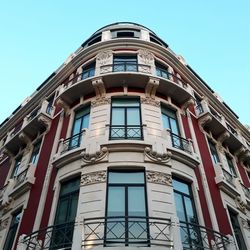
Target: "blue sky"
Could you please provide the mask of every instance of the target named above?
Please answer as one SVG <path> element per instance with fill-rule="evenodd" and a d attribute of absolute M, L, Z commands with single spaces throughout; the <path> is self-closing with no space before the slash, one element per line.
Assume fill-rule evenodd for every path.
<path fill-rule="evenodd" d="M 0 0 L 0 30 L 1 34 L 0 45 L 0 99 L 1 103 L 0 118 L 0 123 L 11 114 L 14 109 L 28 96 L 58 67 L 63 63 L 70 53 L 74 52 L 91 34 L 101 27 L 113 22 L 122 21 L 137 22 L 150 28 L 169 44 L 170 48 L 185 58 L 187 62 L 222 98 L 238 115 L 243 124 L 250 124 L 250 79 L 248 75 L 250 71 L 250 0 L 244 0 L 235 1 L 229 0 L 191 1 L 179 0 L 172 1 L 168 0 L 131 0 L 121 1 L 105 0 L 87 1 L 45 0 L 41 1 L 27 0 L 18 1 L 8 0 Z"/>

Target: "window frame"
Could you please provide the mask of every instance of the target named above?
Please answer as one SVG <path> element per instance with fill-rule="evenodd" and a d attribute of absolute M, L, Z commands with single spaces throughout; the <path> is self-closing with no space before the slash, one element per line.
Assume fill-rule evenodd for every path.
<path fill-rule="evenodd" d="M 138 72 L 138 58 L 137 54 L 114 54 L 113 57 L 113 62 L 112 71 L 115 72 Z M 120 70 L 121 66 L 123 68 Z M 119 68 L 116 68 L 117 67 Z M 133 68 L 130 68 L 131 67 Z"/>
<path fill-rule="evenodd" d="M 82 66 L 81 80 L 83 80 L 87 79 L 91 77 L 94 77 L 96 73 L 96 61 L 94 60 Z"/>
<path fill-rule="evenodd" d="M 15 161 L 11 172 L 10 179 L 12 179 L 16 177 L 16 175 L 17 177 L 19 173 L 18 173 L 21 166 L 23 156 L 22 154 L 18 156 L 15 158 Z M 18 161 L 18 165 L 17 163 Z"/>
<path fill-rule="evenodd" d="M 212 160 L 213 165 L 216 165 L 221 163 L 221 160 L 215 143 L 209 139 L 208 140 L 208 146 L 210 154 L 211 162 Z M 214 154 L 215 153 L 217 154 Z"/>
<path fill-rule="evenodd" d="M 33 149 L 29 160 L 29 164 L 36 165 L 37 165 L 39 158 L 41 150 L 42 145 L 42 141 L 41 139 L 39 140 L 33 145 Z M 35 163 L 33 160 L 34 152 L 36 152 L 35 157 Z M 38 146 L 37 145 L 39 145 L 38 148 L 39 149 L 35 148 Z"/>

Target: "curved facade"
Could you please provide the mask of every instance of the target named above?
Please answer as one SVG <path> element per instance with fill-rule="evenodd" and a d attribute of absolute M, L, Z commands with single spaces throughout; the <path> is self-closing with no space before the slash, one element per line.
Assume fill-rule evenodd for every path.
<path fill-rule="evenodd" d="M 187 65 L 182 57 L 175 54 L 154 32 L 143 26 L 133 23 L 116 23 L 104 27 L 96 32 L 75 52 L 1 125 L 0 132 L 1 145 L 0 166 L 0 216 L 0 249 L 84 249 L 107 248 L 118 249 L 139 247 L 143 249 L 149 248 L 158 249 L 250 249 L 250 133 L 238 120 L 232 110 L 216 96 L 206 83 Z"/>

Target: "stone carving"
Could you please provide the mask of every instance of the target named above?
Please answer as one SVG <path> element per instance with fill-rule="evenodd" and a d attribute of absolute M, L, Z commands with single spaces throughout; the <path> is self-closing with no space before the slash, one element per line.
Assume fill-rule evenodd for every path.
<path fill-rule="evenodd" d="M 97 171 L 99 172 L 94 172 L 86 174 L 83 174 L 81 177 L 81 185 L 83 186 L 95 184 L 101 183 L 105 183 L 107 178 L 107 172 L 105 171 Z"/>
<path fill-rule="evenodd" d="M 59 107 L 63 108 L 63 109 L 68 116 L 70 113 L 70 108 L 68 104 L 60 98 L 58 99 L 57 99 L 56 103 Z"/>
<path fill-rule="evenodd" d="M 146 147 L 144 151 L 146 156 L 152 161 L 159 163 L 168 163 L 170 161 L 171 157 L 171 152 L 167 152 L 162 154 L 158 154 L 158 153 L 153 151 L 150 147 Z"/>
<path fill-rule="evenodd" d="M 100 151 L 98 151 L 93 154 L 89 154 L 84 151 L 81 153 L 82 159 L 82 161 L 86 163 L 91 164 L 98 162 L 105 158 L 108 154 L 108 150 L 107 147 L 102 147 Z"/>
<path fill-rule="evenodd" d="M 91 102 L 91 107 L 95 107 L 103 105 L 110 104 L 111 102 L 111 98 L 101 97 L 103 98 L 100 98 L 96 99 Z"/>
<path fill-rule="evenodd" d="M 248 221 L 242 218 L 241 219 L 241 220 L 243 228 L 246 228 L 244 229 L 250 230 L 250 225 Z"/>
<path fill-rule="evenodd" d="M 106 95 L 106 91 L 102 78 L 96 78 L 92 80 L 92 84 L 95 90 L 96 96 L 98 98 L 104 97 Z"/>
<path fill-rule="evenodd" d="M 146 171 L 146 174 L 147 182 L 156 184 L 165 185 L 171 186 L 172 184 L 172 176 L 169 174 L 164 173 L 160 172 L 152 171 Z"/>
<path fill-rule="evenodd" d="M 96 59 L 100 66 L 106 65 L 112 63 L 112 50 L 105 50 L 107 51 L 103 51 L 98 54 L 96 58 Z"/>
<path fill-rule="evenodd" d="M 238 209 L 244 213 L 246 213 L 246 206 L 247 206 L 244 201 L 243 202 L 239 196 L 235 199 L 236 204 Z"/>
<path fill-rule="evenodd" d="M 51 123 L 51 120 L 45 116 L 43 115 L 41 116 L 39 116 L 38 121 L 43 124 L 46 128 L 46 131 L 49 131 Z"/>
<path fill-rule="evenodd" d="M 30 138 L 23 132 L 22 131 L 19 135 L 19 139 L 26 144 L 30 144 L 31 142 Z"/>
<path fill-rule="evenodd" d="M 152 65 L 154 65 L 154 58 L 153 54 L 149 51 L 145 49 L 140 49 L 138 52 L 139 60 L 141 64 Z"/>
<path fill-rule="evenodd" d="M 222 144 L 224 141 L 230 137 L 230 133 L 226 131 L 224 132 L 218 137 L 217 141 L 218 141 Z"/>
<path fill-rule="evenodd" d="M 194 99 L 192 98 L 188 99 L 182 106 L 182 110 L 186 110 L 190 105 L 194 105 L 195 103 Z"/>
<path fill-rule="evenodd" d="M 160 107 L 160 102 L 156 100 L 151 97 L 144 97 L 146 98 L 142 97 L 141 99 L 141 103 L 144 104 L 152 105 L 153 106 Z"/>
<path fill-rule="evenodd" d="M 150 97 L 154 98 L 155 96 L 156 91 L 159 85 L 159 79 L 150 77 L 145 89 L 145 91 L 146 97 Z"/>
<path fill-rule="evenodd" d="M 208 114 L 200 118 L 199 119 L 199 126 L 201 131 L 203 131 L 203 127 L 208 123 L 212 121 L 212 116 L 209 114 Z"/>
<path fill-rule="evenodd" d="M 0 231 L 4 230 L 8 225 L 9 219 L 9 218 L 5 219 L 4 221 L 0 221 Z"/>

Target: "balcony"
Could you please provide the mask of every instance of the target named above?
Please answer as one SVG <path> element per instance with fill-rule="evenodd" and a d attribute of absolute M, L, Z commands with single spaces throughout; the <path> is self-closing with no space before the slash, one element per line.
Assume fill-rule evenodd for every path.
<path fill-rule="evenodd" d="M 46 100 L 41 104 L 42 105 L 33 111 L 28 115 L 17 125 L 9 132 L 5 143 L 5 147 L 11 152 L 14 154 L 18 152 L 19 148 L 24 146 L 27 144 L 27 140 L 32 140 L 36 136 L 38 132 L 42 132 L 45 131 L 50 124 L 53 114 L 54 109 Z"/>
<path fill-rule="evenodd" d="M 181 105 L 185 103 L 193 97 L 192 90 L 189 84 L 185 82 L 180 78 L 173 74 L 167 72 L 166 74 L 159 76 L 155 73 L 152 65 L 140 64 L 133 62 L 121 62 L 123 63 L 118 63 L 103 65 L 96 69 L 94 76 L 93 69 L 91 72 L 78 74 L 69 80 L 69 82 L 59 87 L 58 99 L 60 99 L 68 105 L 70 106 L 77 101 L 81 97 L 92 93 L 94 90 L 95 81 L 96 77 L 100 77 L 104 88 L 107 89 L 126 86 L 133 88 L 145 89 L 150 81 L 150 77 L 154 77 L 160 83 L 156 91 L 164 95 L 170 96 L 176 103 Z"/>
<path fill-rule="evenodd" d="M 143 140 L 143 126 L 141 125 L 111 125 L 110 128 L 110 134 L 109 139 L 112 140 Z"/>
<path fill-rule="evenodd" d="M 15 198 L 20 196 L 29 190 L 34 183 L 35 181 L 35 166 L 31 164 L 29 164 L 28 167 L 21 172 L 16 175 L 13 179 L 12 185 L 12 189 L 9 194 L 9 196 L 10 196 L 15 199 Z"/>
<path fill-rule="evenodd" d="M 224 168 L 223 167 L 221 163 L 219 163 L 214 167 L 215 171 L 215 181 L 219 188 L 233 198 L 240 196 L 240 190 L 238 178 L 235 178 L 229 171 Z"/>
<path fill-rule="evenodd" d="M 128 217 L 109 217 L 87 218 L 76 228 L 76 223 L 68 223 L 51 226 L 22 237 L 19 241 L 18 250 L 25 249 L 78 249 L 81 241 L 83 249 L 99 249 L 106 248 L 111 249 L 115 247 L 121 249 L 128 247 L 147 247 L 171 249 L 232 249 L 233 243 L 230 236 L 223 235 L 213 230 L 197 224 L 184 222 L 174 223 L 169 219 L 149 217 L 140 217 L 130 216 Z M 78 231 L 73 235 L 74 229 Z M 80 240 L 75 238 L 76 234 Z"/>

